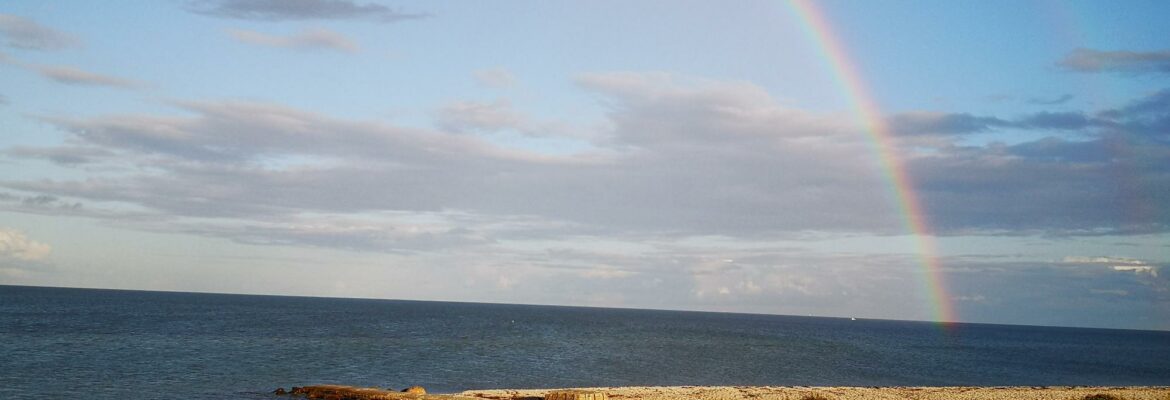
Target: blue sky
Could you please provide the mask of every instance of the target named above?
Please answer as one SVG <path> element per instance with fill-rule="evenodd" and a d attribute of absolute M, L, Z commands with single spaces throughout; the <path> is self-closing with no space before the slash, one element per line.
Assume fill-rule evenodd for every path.
<path fill-rule="evenodd" d="M 828 63 L 788 2 L 404 2 L 341 0 L 198 0 L 104 3 L 13 1 L 0 6 L 0 254 L 0 284 L 608 306 L 928 320 L 934 318 L 927 279 L 870 141 Z M 868 2 L 824 1 L 812 3 L 822 11 L 879 107 L 937 240 L 946 294 L 960 321 L 1170 330 L 1170 50 L 1166 2 Z"/>

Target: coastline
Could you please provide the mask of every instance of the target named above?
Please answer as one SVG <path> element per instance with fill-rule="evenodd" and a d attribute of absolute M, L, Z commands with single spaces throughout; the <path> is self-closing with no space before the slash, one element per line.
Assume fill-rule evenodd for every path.
<path fill-rule="evenodd" d="M 1065 386 L 1022 387 L 1018 386 L 988 387 L 965 386 L 943 387 L 816 387 L 794 386 L 673 386 L 651 387 L 600 387 L 557 389 L 501 389 L 469 390 L 452 394 L 428 394 L 422 389 L 400 392 L 386 389 L 331 385 L 296 387 L 287 393 L 280 389 L 274 394 L 281 395 L 287 394 L 295 398 L 351 400 L 544 400 L 550 392 L 572 391 L 574 395 L 557 397 L 568 399 L 627 400 L 859 400 L 863 399 L 968 400 L 1170 400 L 1170 386 L 1129 386 L 1125 387 Z"/>
<path fill-rule="evenodd" d="M 1104 394 L 1127 400 L 1170 400 L 1170 387 L 1091 387 L 1087 386 L 1003 387 L 981 387 L 969 386 L 947 387 L 814 387 L 792 386 L 671 386 L 667 387 L 600 387 L 579 389 L 606 393 L 610 399 L 627 400 L 798 400 L 817 394 L 828 399 L 850 400 L 872 399 L 959 400 L 999 400 L 1003 399 L 1024 400 L 1079 400 L 1095 394 Z M 564 389 L 524 389 L 520 390 L 470 390 L 459 393 L 458 396 L 473 397 L 488 400 L 538 400 L 549 392 Z"/>

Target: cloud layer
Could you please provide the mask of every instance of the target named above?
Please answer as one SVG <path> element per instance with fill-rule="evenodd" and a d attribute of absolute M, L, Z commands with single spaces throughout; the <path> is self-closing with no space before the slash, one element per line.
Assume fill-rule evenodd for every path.
<path fill-rule="evenodd" d="M 291 243 L 311 236 L 306 229 L 270 224 L 273 217 L 311 219 L 314 214 L 429 213 L 444 221 L 427 232 L 481 237 L 448 243 L 482 243 L 494 240 L 485 226 L 517 217 L 531 218 L 561 235 L 610 232 L 664 235 L 788 235 L 806 232 L 889 234 L 905 232 L 888 183 L 881 176 L 872 145 L 850 119 L 785 107 L 754 85 L 653 74 L 612 73 L 580 76 L 577 85 L 605 100 L 607 128 L 592 135 L 592 148 L 570 155 L 553 155 L 506 147 L 474 133 L 502 129 L 533 129 L 507 102 L 450 104 L 440 111 L 439 125 L 446 130 L 428 130 L 341 119 L 271 103 L 229 101 L 173 103 L 191 116 L 120 115 L 91 118 L 47 118 L 72 136 L 69 146 L 10 148 L 9 157 L 40 158 L 62 165 L 111 168 L 122 173 L 72 180 L 19 180 L 0 183 L 11 190 L 129 207 L 176 218 L 237 218 L 250 228 L 198 227 L 189 230 L 254 242 Z M 1170 226 L 1170 193 L 1156 188 L 1170 187 L 1170 144 L 1166 136 L 1170 104 L 1168 92 L 1158 92 L 1119 108 L 1097 112 L 1043 112 L 1009 118 L 919 112 L 891 117 L 902 155 L 937 234 L 1121 234 L 1165 232 Z M 365 233 L 380 229 L 342 218 L 315 225 L 326 231 L 356 233 L 338 247 L 395 246 L 401 221 L 391 217 L 383 227 L 386 240 L 370 241 Z M 996 130 L 1049 132 L 1046 137 L 1009 144 L 964 145 L 964 137 Z M 474 224 L 451 221 L 450 213 L 477 216 Z"/>

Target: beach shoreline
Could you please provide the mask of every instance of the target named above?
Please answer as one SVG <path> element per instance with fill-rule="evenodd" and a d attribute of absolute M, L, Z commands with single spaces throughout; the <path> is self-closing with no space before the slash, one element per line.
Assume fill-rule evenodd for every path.
<path fill-rule="evenodd" d="M 819 395 L 829 399 L 851 400 L 858 399 L 971 400 L 998 400 L 1002 399 L 1029 400 L 1083 399 L 1096 394 L 1105 394 L 1128 400 L 1170 400 L 1170 386 L 1116 386 L 1110 387 L 1088 386 L 1041 386 L 1031 387 L 1009 386 L 996 387 L 974 386 L 930 387 L 816 387 L 794 386 L 670 386 L 666 387 L 601 387 L 576 389 L 606 393 L 610 399 L 625 400 L 798 400 Z M 565 389 L 542 389 L 498 390 L 471 390 L 460 392 L 458 396 L 473 397 L 488 400 L 532 400 L 541 399 L 549 392 Z"/>
<path fill-rule="evenodd" d="M 600 398 L 610 400 L 812 400 L 908 399 L 919 400 L 1089 400 L 1170 400 L 1170 386 L 1039 386 L 1034 387 L 1006 386 L 991 387 L 981 386 L 923 387 L 823 387 L 801 386 L 720 386 L 598 387 L 543 389 L 496 389 L 468 390 L 451 394 L 406 393 L 385 389 L 330 385 L 294 388 L 290 395 L 314 399 L 387 400 L 544 400 L 550 392 L 569 391 L 601 395 L 580 398 Z"/>

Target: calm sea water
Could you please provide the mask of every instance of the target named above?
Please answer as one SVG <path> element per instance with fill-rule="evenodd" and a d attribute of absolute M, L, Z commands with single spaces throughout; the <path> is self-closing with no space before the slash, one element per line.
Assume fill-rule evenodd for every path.
<path fill-rule="evenodd" d="M 963 324 L 946 333 L 930 323 L 781 316 L 508 305 L 175 293 L 0 286 L 0 387 L 5 398 L 158 399 L 266 399 L 273 388 L 320 383 L 332 383 L 400 388 L 418 383 L 437 393 L 473 388 L 517 388 L 642 385 L 1170 385 L 1170 332 Z"/>

